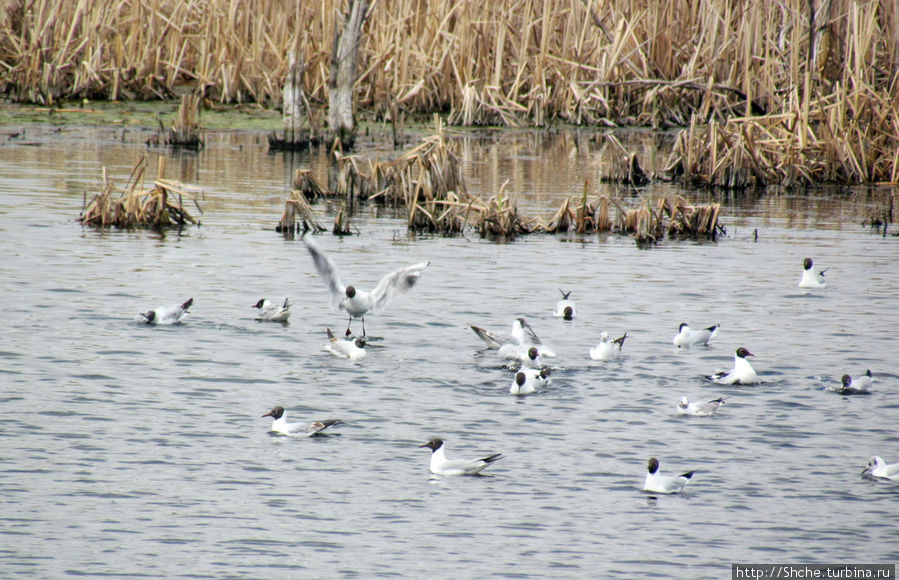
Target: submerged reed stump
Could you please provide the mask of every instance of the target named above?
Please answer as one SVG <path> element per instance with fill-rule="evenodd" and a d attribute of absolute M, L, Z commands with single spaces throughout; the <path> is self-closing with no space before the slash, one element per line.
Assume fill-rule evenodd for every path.
<path fill-rule="evenodd" d="M 200 225 L 185 208 L 183 202 L 185 196 L 202 212 L 196 200 L 190 193 L 196 190 L 177 181 L 157 178 L 150 189 L 144 190 L 137 188 L 142 178 L 146 164 L 146 157 L 140 160 L 132 171 L 128 187 L 120 193 L 116 193 L 114 186 L 108 179 L 105 166 L 103 170 L 103 188 L 87 204 L 86 199 L 79 219 L 82 224 L 99 227 L 135 228 L 139 227 L 160 229 L 168 227 L 182 227 L 188 223 Z M 160 157 L 158 174 L 163 175 L 164 158 Z"/>
<path fill-rule="evenodd" d="M 169 129 L 166 139 L 167 145 L 189 149 L 199 150 L 204 144 L 200 136 L 199 123 L 199 111 L 200 97 L 196 95 L 183 95 L 181 101 L 174 126 Z"/>

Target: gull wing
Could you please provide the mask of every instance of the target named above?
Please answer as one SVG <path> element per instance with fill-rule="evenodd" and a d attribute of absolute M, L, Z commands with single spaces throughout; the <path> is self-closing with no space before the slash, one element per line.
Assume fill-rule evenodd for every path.
<path fill-rule="evenodd" d="M 408 291 L 418 282 L 421 272 L 428 266 L 430 262 L 423 262 L 398 269 L 384 276 L 378 284 L 372 291 L 370 295 L 372 302 L 372 312 L 376 313 L 384 309 L 389 302 L 398 294 Z"/>
<path fill-rule="evenodd" d="M 488 347 L 496 349 L 502 347 L 505 343 L 505 339 L 499 335 L 483 328 L 469 324 L 469 325 L 476 335 L 486 343 Z"/>
<path fill-rule="evenodd" d="M 317 421 L 310 424 L 305 428 L 305 432 L 310 435 L 314 435 L 324 430 L 331 426 L 341 423 L 342 421 L 338 419 L 331 419 L 324 421 Z"/>
<path fill-rule="evenodd" d="M 519 344 L 530 345 L 540 345 L 543 343 L 536 334 L 534 330 L 524 318 L 516 318 L 512 325 L 511 336 L 513 340 Z"/>
<path fill-rule="evenodd" d="M 312 240 L 304 237 L 303 241 L 313 260 L 316 269 L 324 281 L 329 293 L 329 304 L 331 308 L 337 309 L 341 301 L 345 295 L 345 287 L 341 282 L 338 272 L 334 264 L 327 255 L 322 252 Z"/>

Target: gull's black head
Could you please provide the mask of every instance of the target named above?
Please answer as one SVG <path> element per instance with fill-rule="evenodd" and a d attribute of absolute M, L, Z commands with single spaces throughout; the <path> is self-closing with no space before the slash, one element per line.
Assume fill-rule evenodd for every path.
<path fill-rule="evenodd" d="M 261 309 L 263 306 L 265 302 L 265 299 L 261 299 L 252 307 L 254 308 Z"/>
<path fill-rule="evenodd" d="M 685 327 L 689 327 L 688 323 L 684 322 L 679 325 L 679 332 L 682 332 L 684 328 Z"/>
<path fill-rule="evenodd" d="M 850 375 L 846 374 L 844 374 L 841 379 L 842 386 L 847 389 L 850 385 L 852 380 Z"/>
<path fill-rule="evenodd" d="M 276 406 L 270 411 L 262 416 L 263 417 L 271 416 L 275 420 L 279 419 L 283 416 L 284 412 L 284 408 L 280 406 Z"/>
<path fill-rule="evenodd" d="M 648 460 L 648 472 L 651 474 L 655 474 L 658 470 L 659 466 L 659 462 L 657 458 L 653 457 Z"/>
<path fill-rule="evenodd" d="M 190 298 L 181 305 L 181 309 L 186 311 L 192 304 L 194 299 Z"/>
<path fill-rule="evenodd" d="M 563 310 L 563 319 L 568 321 L 572 320 L 573 316 L 573 308 L 570 306 L 566 306 Z"/>
<path fill-rule="evenodd" d="M 813 260 L 810 258 L 805 258 L 803 262 L 804 271 L 805 270 L 810 270 L 813 266 Z"/>
<path fill-rule="evenodd" d="M 532 360 L 536 360 L 539 354 L 538 349 L 535 347 L 530 347 L 528 350 L 527 354 L 529 359 Z"/>
<path fill-rule="evenodd" d="M 150 323 L 154 321 L 156 317 L 156 313 L 155 310 L 150 310 L 152 311 L 148 311 L 145 315 L 146 318 L 148 323 Z"/>
<path fill-rule="evenodd" d="M 351 285 L 347 286 L 345 290 L 345 294 L 347 298 L 352 298 L 355 296 L 356 292 L 355 288 Z"/>
<path fill-rule="evenodd" d="M 442 439 L 435 438 L 430 440 L 426 443 L 419 445 L 419 448 L 429 448 L 433 451 L 435 451 L 444 445 Z"/>
<path fill-rule="evenodd" d="M 357 347 L 361 349 L 365 347 L 367 343 L 366 342 L 364 338 L 365 337 L 357 337 L 354 342 Z"/>
<path fill-rule="evenodd" d="M 540 372 L 539 374 L 541 378 L 546 379 L 550 376 L 551 372 L 551 371 L 550 367 L 544 367 Z"/>
<path fill-rule="evenodd" d="M 742 347 L 739 347 L 736 351 L 736 356 L 740 358 L 744 358 L 744 359 L 749 356 L 755 356 L 753 353 L 749 352 L 746 348 Z"/>
<path fill-rule="evenodd" d="M 526 381 L 526 376 L 524 372 L 518 372 L 515 377 L 515 381 L 518 386 L 520 387 L 524 385 Z"/>

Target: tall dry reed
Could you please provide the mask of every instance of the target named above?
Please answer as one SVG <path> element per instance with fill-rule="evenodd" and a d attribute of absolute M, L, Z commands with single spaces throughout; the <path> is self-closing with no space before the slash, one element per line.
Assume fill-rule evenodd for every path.
<path fill-rule="evenodd" d="M 751 151 L 760 140 L 786 143 L 772 146 L 773 166 L 793 164 L 793 159 L 825 162 L 824 178 L 872 181 L 899 179 L 896 78 L 899 70 L 899 22 L 895 0 L 763 0 L 755 3 L 726 0 L 503 0 L 492 2 L 383 0 L 371 4 L 360 45 L 356 106 L 377 116 L 442 111 L 453 124 L 547 125 L 557 120 L 577 124 L 687 126 L 693 117 L 709 132 L 708 122 L 763 115 L 780 120 L 787 133 L 767 135 L 769 121 L 745 130 L 737 126 L 722 129 L 721 136 Z M 191 91 L 221 102 L 278 102 L 293 45 L 301 47 L 306 68 L 302 86 L 309 102 L 320 107 L 326 102 L 331 42 L 341 3 L 298 2 L 294 0 L 85 0 L 74 2 L 8 0 L 0 9 L 0 91 L 18 100 L 47 103 L 70 97 L 165 98 Z M 761 158 L 754 174 L 765 174 Z M 798 181 L 805 180 L 800 166 L 795 171 Z M 776 171 L 765 179 L 781 179 Z"/>

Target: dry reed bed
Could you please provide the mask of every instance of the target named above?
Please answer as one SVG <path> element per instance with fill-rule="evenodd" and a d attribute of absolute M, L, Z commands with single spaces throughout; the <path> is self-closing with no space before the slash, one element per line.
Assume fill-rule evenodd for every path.
<path fill-rule="evenodd" d="M 293 188 L 277 227 L 278 231 L 294 233 L 298 219 L 302 219 L 302 229 L 325 230 L 312 219 L 312 211 L 308 202 L 329 195 L 341 200 L 333 231 L 341 236 L 349 232 L 347 208 L 359 202 L 378 202 L 406 208 L 409 228 L 413 230 L 454 234 L 472 230 L 484 236 L 512 236 L 534 233 L 557 233 L 574 231 L 578 233 L 615 232 L 634 235 L 638 243 L 655 243 L 667 236 L 716 239 L 720 205 L 692 206 L 680 197 L 659 199 L 654 206 L 645 201 L 642 207 L 626 209 L 608 195 L 590 199 L 585 183 L 583 195 L 566 199 L 550 220 L 523 214 L 514 199 L 505 193 L 505 182 L 497 194 L 485 200 L 466 191 L 459 160 L 445 139 L 439 120 L 436 133 L 414 149 L 392 161 L 365 160 L 358 156 L 338 156 L 331 194 L 325 192 L 309 171 L 296 171 Z"/>
<path fill-rule="evenodd" d="M 185 196 L 202 212 L 191 192 L 192 188 L 177 181 L 157 177 L 150 189 L 138 189 L 139 185 L 142 181 L 147 162 L 144 156 L 134 167 L 125 190 L 117 193 L 114 186 L 108 179 L 105 167 L 103 169 L 103 186 L 101 191 L 93 196 L 89 203 L 85 200 L 80 217 L 81 224 L 99 227 L 108 227 L 113 226 L 121 228 L 149 227 L 158 229 L 173 226 L 182 227 L 188 223 L 196 224 L 197 222 L 184 207 Z M 159 157 L 158 175 L 164 175 L 164 157 Z"/>
<path fill-rule="evenodd" d="M 897 181 L 899 140 L 895 108 L 899 62 L 899 6 L 890 0 L 818 0 L 811 18 L 806 1 L 650 0 L 501 0 L 494 2 L 384 0 L 373 2 L 363 32 L 356 92 L 357 105 L 380 117 L 448 110 L 451 124 L 546 125 L 556 120 L 579 124 L 686 126 L 695 118 L 720 124 L 705 136 L 722 149 L 705 153 L 715 161 L 708 167 L 686 167 L 692 178 L 721 184 L 789 180 Z M 67 2 L 10 0 L 0 10 L 0 91 L 22 101 L 51 103 L 65 97 L 128 98 L 168 98 L 189 90 L 223 102 L 278 102 L 294 46 L 302 52 L 304 94 L 315 107 L 326 103 L 331 40 L 343 5 L 286 0 L 154 0 L 128 0 Z M 743 116 L 745 120 L 724 125 L 728 118 Z"/>
<path fill-rule="evenodd" d="M 615 3 L 595 0 L 501 0 L 494 2 L 383 0 L 372 4 L 363 32 L 357 86 L 358 104 L 388 114 L 391 101 L 410 112 L 451 111 L 454 124 L 545 124 L 556 118 L 576 123 L 655 124 L 687 125 L 693 111 L 705 118 L 753 112 L 781 113 L 791 109 L 799 93 L 826 99 L 848 80 L 888 95 L 897 52 L 896 5 L 889 1 L 820 0 L 811 37 L 806 1 L 736 3 L 723 0 L 627 0 Z M 302 48 L 304 94 L 313 102 L 325 103 L 331 43 L 340 4 L 270 0 L 157 0 L 151 3 L 135 0 L 64 2 L 11 0 L 0 13 L 0 60 L 5 64 L 4 89 L 20 99 L 39 102 L 66 97 L 145 98 L 173 96 L 185 85 L 221 102 L 278 102 L 294 45 Z"/>
<path fill-rule="evenodd" d="M 823 183 L 843 183 L 856 184 L 880 182 L 899 183 L 899 107 L 896 100 L 862 91 L 854 93 L 843 91 L 831 101 L 816 101 L 806 115 L 800 108 L 785 114 L 730 119 L 724 123 L 700 123 L 695 116 L 689 128 L 679 134 L 665 172 L 692 184 L 736 188 L 773 185 L 790 186 Z"/>

